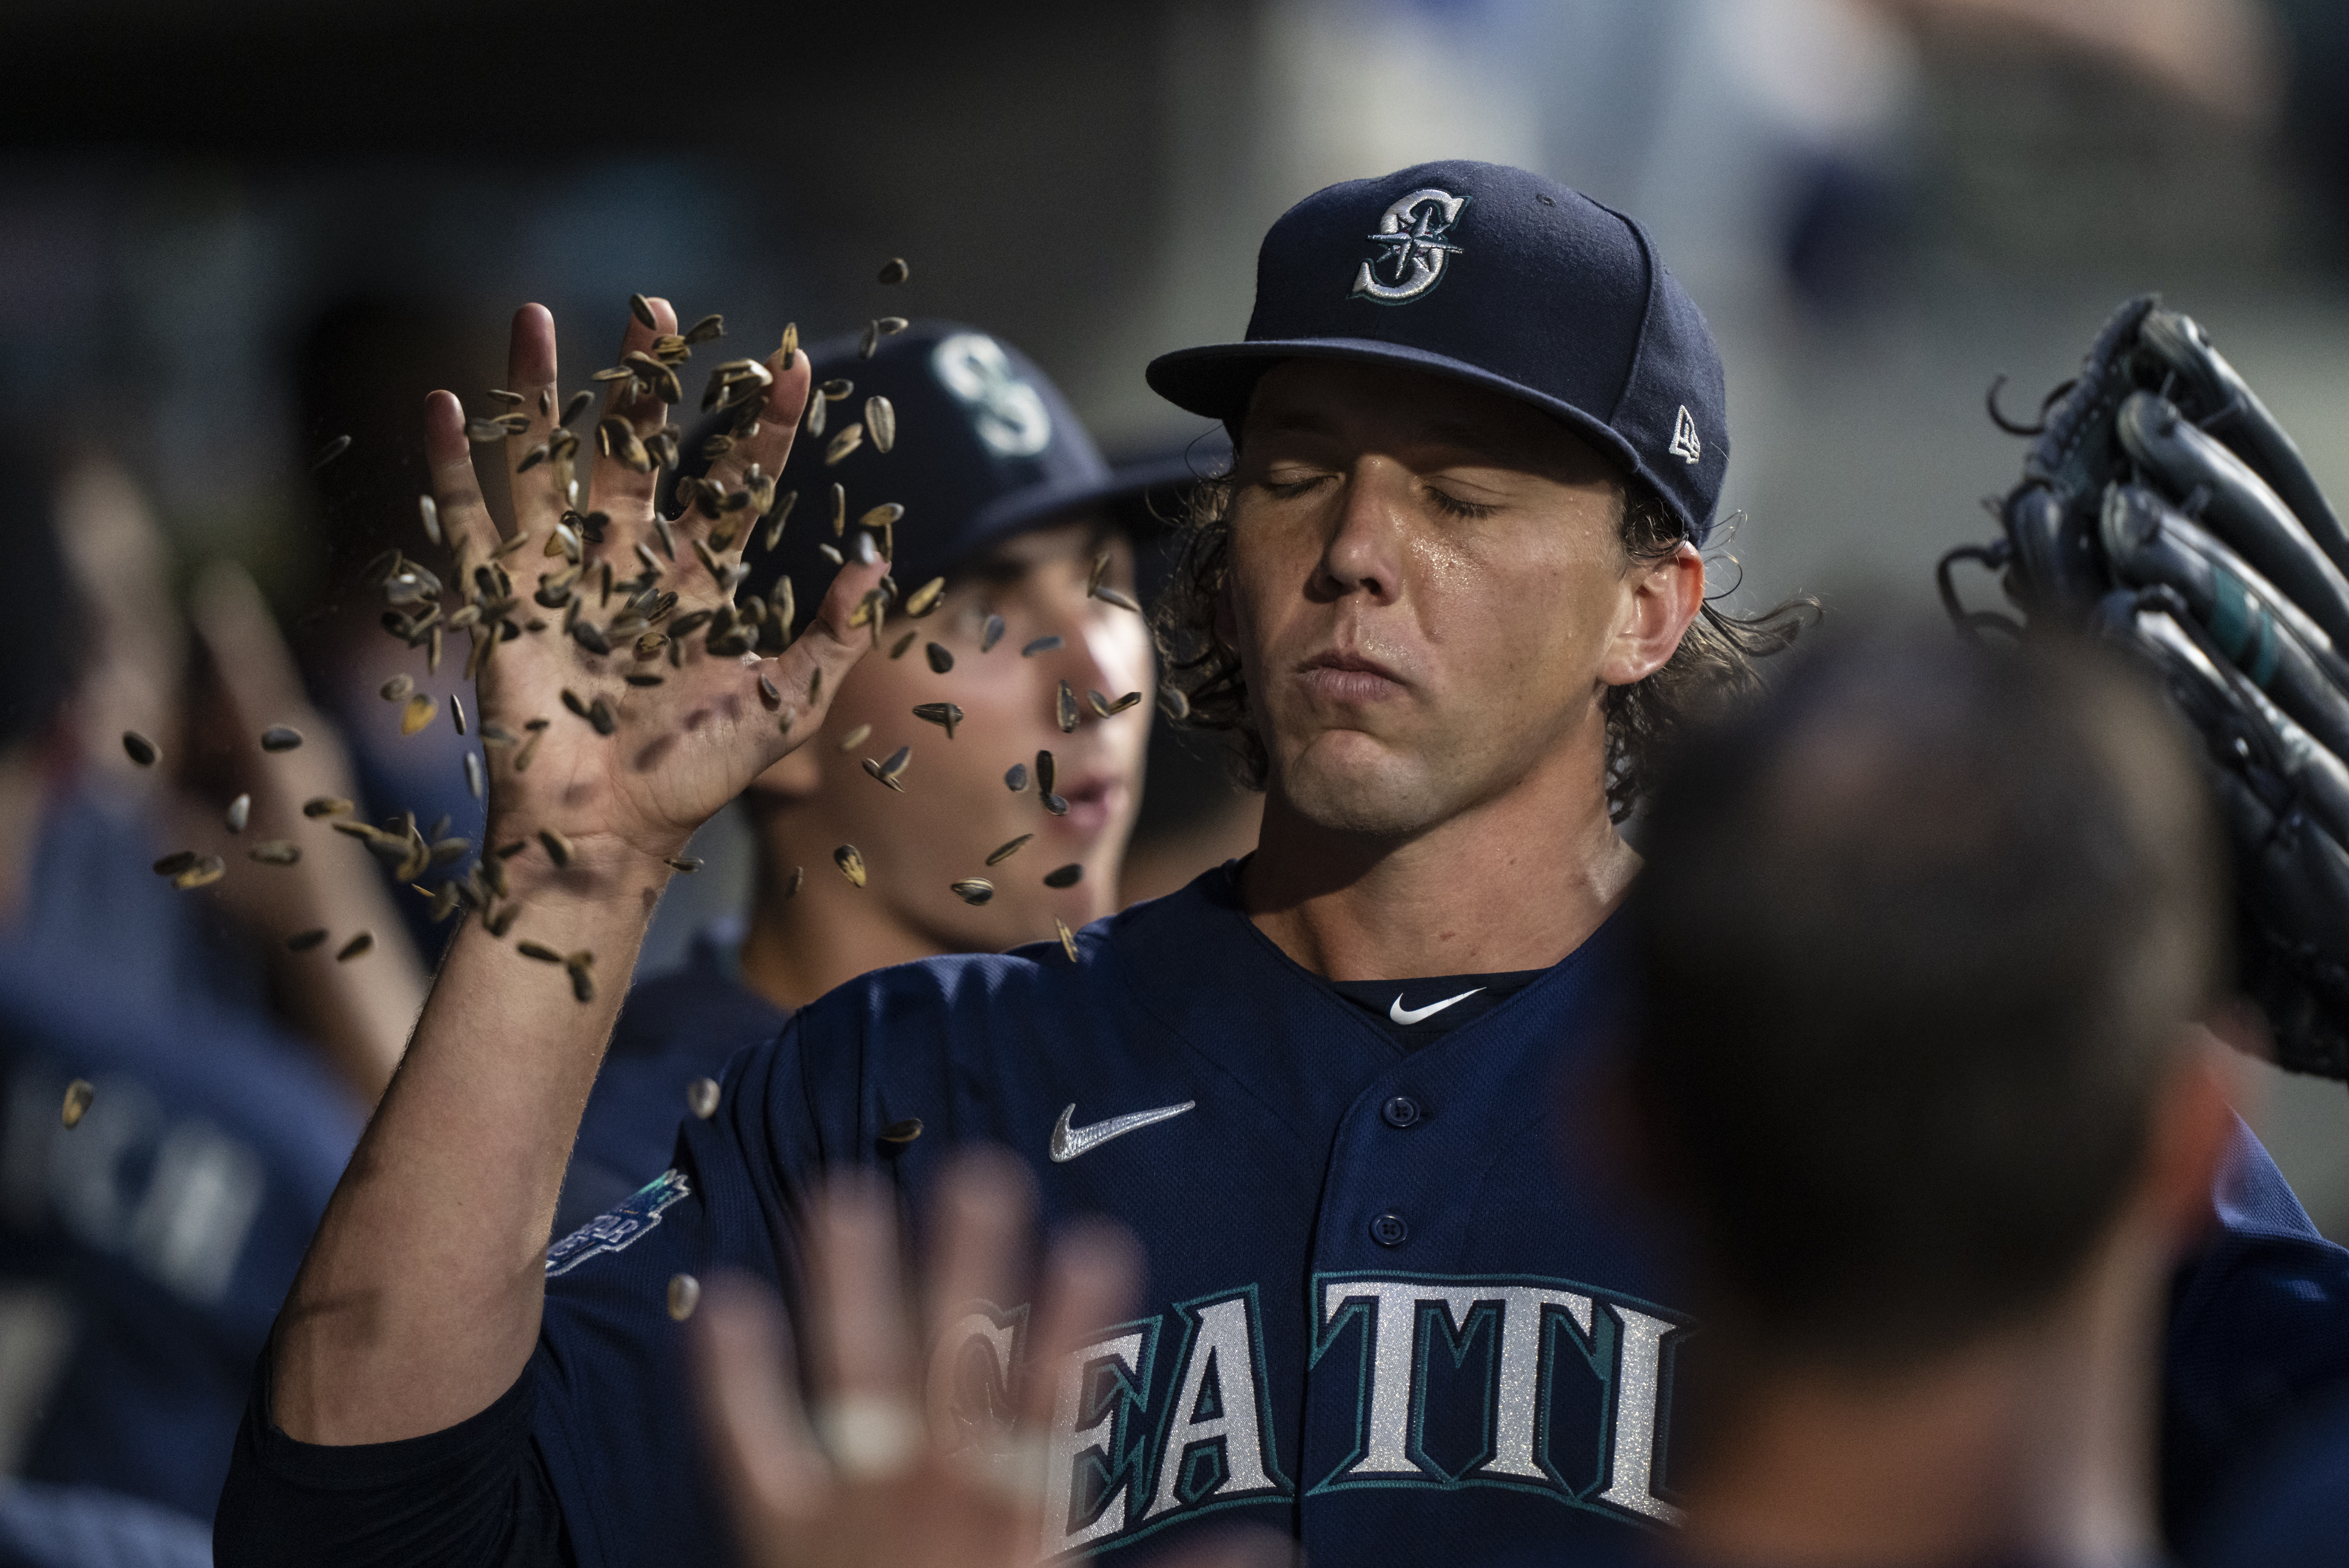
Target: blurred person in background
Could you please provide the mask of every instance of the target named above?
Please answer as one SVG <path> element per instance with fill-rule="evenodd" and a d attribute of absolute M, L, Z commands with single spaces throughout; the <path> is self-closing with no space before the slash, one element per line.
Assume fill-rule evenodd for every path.
<path fill-rule="evenodd" d="M 0 531 L 19 603 L 14 668 L 0 713 L 0 1468 L 36 1481 L 135 1495 L 201 1522 L 212 1511 L 248 1369 L 368 1109 L 390 1078 L 423 987 L 360 850 L 300 812 L 304 799 L 350 788 L 332 733 L 303 702 L 289 656 L 249 580 L 231 565 L 202 576 L 194 599 L 201 678 L 183 679 L 182 625 L 165 590 L 160 542 L 127 478 L 98 459 L 76 459 L 60 475 L 28 453 L 11 452 L 16 481 L 0 495 Z M 208 975 L 245 958 L 244 943 L 268 952 L 249 989 L 207 984 Z M 264 754 L 261 731 L 290 723 L 305 737 L 299 749 Z M 248 852 L 272 840 L 299 846 L 294 864 L 262 864 Z M 310 1038 L 298 1040 L 268 1020 L 262 987 Z M 160 748 L 144 768 L 129 758 L 126 729 Z M 160 852 L 190 874 L 184 889 L 150 869 Z M 364 930 L 380 945 L 337 963 L 336 952 Z M 332 942 L 289 951 L 287 937 L 325 927 Z M 223 820 L 243 795 L 241 832 Z"/>
<path fill-rule="evenodd" d="M 1643 1184 L 1693 1248 L 1693 1304 L 1703 1327 L 1676 1373 L 1685 1390 L 1673 1479 L 1687 1524 L 1659 1555 L 1699 1565 L 2149 1565 L 2164 1556 L 2156 1509 L 2161 1348 L 2176 1271 L 2220 1224 L 2298 1233 L 2305 1223 L 2251 1190 L 2230 1098 L 2241 1068 L 2213 1031 L 2245 1032 L 2224 971 L 2228 895 L 2214 813 L 2186 737 L 2147 679 L 2098 650 L 2055 642 L 2020 652 L 1961 641 L 1939 624 L 1830 639 L 1762 702 L 1680 750 L 1642 826 L 1643 867 L 1625 914 L 1645 993 L 1624 1076 L 1629 1148 Z"/>
<path fill-rule="evenodd" d="M 917 321 L 864 358 L 854 335 L 809 349 L 816 384 L 839 390 L 828 411 L 834 436 L 884 397 L 920 463 L 893 466 L 884 485 L 850 495 L 848 522 L 875 506 L 896 505 L 891 570 L 901 599 L 872 653 L 843 678 L 819 736 L 757 777 L 744 796 L 758 855 L 748 922 L 721 921 L 698 933 L 684 967 L 638 983 L 622 1011 L 585 1110 L 554 1222 L 561 1236 L 625 1199 L 667 1167 L 694 1080 L 715 1078 L 733 1051 L 773 1037 L 796 1008 L 869 969 L 949 953 L 994 952 L 1051 936 L 1055 917 L 1076 928 L 1115 910 L 1126 844 L 1141 801 L 1155 672 L 1143 618 L 1087 590 L 1094 582 L 1129 598 L 1135 591 L 1136 478 L 1111 471 L 1062 395 L 1039 366 L 999 339 L 947 322 Z M 834 528 L 826 435 L 807 435 L 795 445 L 778 484 L 797 498 L 775 547 L 756 557 L 740 594 L 798 606 L 810 619 L 848 535 Z M 1065 734 L 1055 715 L 1062 683 L 1082 702 L 1142 695 L 1124 715 Z M 890 789 L 868 769 L 917 741 L 919 757 Z M 832 869 L 834 849 L 856 845 L 867 880 L 855 886 Z M 903 614 L 905 602 L 938 578 L 945 583 L 917 618 Z M 960 713 L 950 727 L 916 711 L 951 699 Z M 1046 878 L 1080 866 L 1073 886 Z M 1041 753 L 1050 754 L 1054 777 L 1040 778 Z M 1030 839 L 993 866 L 989 854 Z"/>

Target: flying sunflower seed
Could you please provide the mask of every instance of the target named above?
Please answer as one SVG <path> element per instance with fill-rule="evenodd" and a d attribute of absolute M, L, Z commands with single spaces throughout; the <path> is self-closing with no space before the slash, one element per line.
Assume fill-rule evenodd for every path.
<path fill-rule="evenodd" d="M 502 407 L 520 407 L 525 400 L 521 394 L 502 388 L 490 388 L 486 394 L 489 400 Z"/>
<path fill-rule="evenodd" d="M 286 939 L 285 944 L 288 951 L 297 953 L 307 952 L 319 946 L 327 939 L 328 932 L 324 928 L 309 928 L 293 934 Z"/>
<path fill-rule="evenodd" d="M 135 765 L 144 768 L 153 765 L 160 756 L 160 748 L 152 742 L 136 731 L 126 730 L 122 736 L 122 743 L 127 755 Z"/>
<path fill-rule="evenodd" d="M 450 700 L 450 714 L 455 732 L 461 737 L 467 734 L 467 719 L 460 695 L 452 694 Z"/>
<path fill-rule="evenodd" d="M 517 952 L 526 957 L 544 963 L 559 965 L 564 962 L 564 955 L 559 951 L 533 940 L 523 939 L 515 944 Z"/>
<path fill-rule="evenodd" d="M 445 542 L 439 517 L 437 500 L 430 494 L 419 495 L 419 509 L 421 524 L 429 542 L 438 548 Z"/>
<path fill-rule="evenodd" d="M 1025 764 L 1013 764 L 1004 775 L 1004 781 L 1008 789 L 1015 793 L 1023 791 L 1027 786 L 1029 779 L 1029 769 Z"/>
<path fill-rule="evenodd" d="M 829 401 L 820 395 L 808 398 L 804 418 L 805 433 L 812 438 L 822 438 L 825 431 Z"/>
<path fill-rule="evenodd" d="M 667 1294 L 667 1311 L 673 1320 L 681 1323 L 692 1317 L 700 1297 L 700 1285 L 691 1274 L 678 1273 L 669 1280 Z"/>
<path fill-rule="evenodd" d="M 866 868 L 861 854 L 854 844 L 842 844 L 833 852 L 833 859 L 836 866 L 852 885 L 861 888 L 866 884 Z"/>
<path fill-rule="evenodd" d="M 567 868 L 573 861 L 573 846 L 564 835 L 552 828 L 541 829 L 537 836 L 553 863 L 559 869 Z"/>
<path fill-rule="evenodd" d="M 224 824 L 231 834 L 243 833 L 249 820 L 252 804 L 250 793 L 241 793 L 231 801 L 224 811 Z"/>
<path fill-rule="evenodd" d="M 638 687 L 656 687 L 665 684 L 665 678 L 656 674 L 636 672 L 626 675 L 624 678 L 629 686 Z M 650 635 L 658 636 L 657 633 Z"/>
<path fill-rule="evenodd" d="M 304 738 L 300 731 L 289 726 L 279 725 L 271 727 L 263 732 L 259 741 L 263 750 L 273 754 L 289 751 L 302 746 Z"/>
<path fill-rule="evenodd" d="M 591 389 L 583 388 L 574 394 L 564 406 L 559 423 L 565 427 L 572 425 L 594 405 L 595 394 Z"/>
<path fill-rule="evenodd" d="M 370 951 L 375 942 L 370 932 L 362 931 L 351 938 L 335 955 L 337 962 L 347 962 Z"/>
<path fill-rule="evenodd" d="M 579 717 L 585 718 L 588 715 L 587 702 L 569 688 L 563 688 L 561 692 L 561 699 L 564 707 Z"/>
<path fill-rule="evenodd" d="M 704 862 L 700 858 L 685 856 L 667 857 L 666 863 L 678 872 L 689 874 L 697 872 L 702 868 Z"/>
<path fill-rule="evenodd" d="M 1089 689 L 1087 695 L 1088 702 L 1099 717 L 1107 717 L 1111 710 L 1109 699 L 1097 689 Z"/>
<path fill-rule="evenodd" d="M 715 1080 L 707 1077 L 698 1077 L 690 1081 L 687 1087 L 686 1102 L 691 1115 L 705 1121 L 714 1116 L 720 1103 L 721 1088 Z"/>
<path fill-rule="evenodd" d="M 918 635 L 918 631 L 907 630 L 892 646 L 888 656 L 893 660 L 900 658 L 910 647 Z"/>
<path fill-rule="evenodd" d="M 595 994 L 592 973 L 593 954 L 584 950 L 566 955 L 565 966 L 574 997 L 582 1005 L 592 1003 Z"/>
<path fill-rule="evenodd" d="M 1135 690 L 1108 702 L 1101 709 L 1103 717 L 1112 717 L 1138 705 L 1142 700 L 1142 694 Z"/>
<path fill-rule="evenodd" d="M 1063 733 L 1072 733 L 1078 726 L 1081 717 L 1072 688 L 1065 679 L 1058 684 L 1056 715 L 1059 727 Z"/>
<path fill-rule="evenodd" d="M 409 675 L 402 673 L 394 676 L 379 688 L 379 696 L 386 701 L 398 702 L 406 700 L 415 690 L 414 681 Z"/>
<path fill-rule="evenodd" d="M 1081 879 L 1083 867 L 1079 863 L 1071 863 L 1058 868 L 1047 873 L 1042 880 L 1046 887 L 1060 890 L 1075 886 Z"/>
<path fill-rule="evenodd" d="M 864 423 L 876 452 L 886 454 L 893 449 L 896 431 L 894 407 L 889 398 L 877 395 L 867 398 L 864 413 Z"/>
<path fill-rule="evenodd" d="M 156 861 L 151 867 L 153 873 L 163 876 L 175 876 L 198 863 L 200 857 L 197 851 L 185 850 L 169 854 Z"/>
<path fill-rule="evenodd" d="M 999 846 L 988 856 L 985 862 L 988 866 L 992 867 L 1009 858 L 1032 840 L 1033 834 L 1022 834 Z"/>
<path fill-rule="evenodd" d="M 1004 635 L 1007 624 L 1003 617 L 999 614 L 989 614 L 983 624 L 979 651 L 982 655 L 990 651 Z"/>
<path fill-rule="evenodd" d="M 712 341 L 724 335 L 726 329 L 722 315 L 712 313 L 699 319 L 682 334 L 683 342 L 688 345 L 698 345 Z"/>
<path fill-rule="evenodd" d="M 878 775 L 885 782 L 893 782 L 903 775 L 910 761 L 911 745 L 904 745 L 892 753 L 888 758 L 880 764 Z"/>
<path fill-rule="evenodd" d="M 1050 750 L 1039 750 L 1035 762 L 1035 776 L 1040 794 L 1050 794 L 1052 790 L 1056 777 L 1055 758 Z"/>
<path fill-rule="evenodd" d="M 315 819 L 344 815 L 354 810 L 354 803 L 347 799 L 321 796 L 306 800 L 302 809 L 305 817 Z"/>
<path fill-rule="evenodd" d="M 880 269 L 877 280 L 882 285 L 893 285 L 904 284 L 909 276 L 909 267 L 904 259 L 892 257 Z"/>
<path fill-rule="evenodd" d="M 1057 794 L 1048 792 L 1041 795 L 1041 804 L 1048 813 L 1054 816 L 1065 816 L 1070 809 L 1066 799 Z"/>
<path fill-rule="evenodd" d="M 89 1109 L 95 1098 L 95 1087 L 86 1079 L 75 1078 L 67 1087 L 62 1102 L 61 1114 L 63 1125 L 67 1130 L 77 1128 Z"/>
<path fill-rule="evenodd" d="M 895 792 L 904 792 L 904 788 L 893 778 L 886 776 L 884 771 L 884 765 L 870 758 L 864 758 L 860 765 L 868 775 Z"/>
<path fill-rule="evenodd" d="M 336 438 L 326 445 L 313 460 L 310 466 L 313 472 L 322 469 L 345 453 L 352 444 L 352 437 L 347 434 Z"/>
<path fill-rule="evenodd" d="M 432 895 L 427 908 L 427 919 L 431 923 L 437 924 L 443 922 L 455 913 L 460 902 L 460 883 L 451 879 L 443 879 Z"/>
<path fill-rule="evenodd" d="M 842 738 L 837 748 L 843 755 L 852 752 L 871 736 L 873 727 L 869 723 L 856 727 Z M 811 691 L 811 702 L 814 694 Z"/>
<path fill-rule="evenodd" d="M 477 800 L 485 799 L 485 779 L 481 754 L 468 748 L 463 757 L 463 771 L 469 794 Z"/>
<path fill-rule="evenodd" d="M 918 619 L 926 616 L 936 609 L 946 585 L 943 576 L 931 579 L 917 588 L 905 601 L 904 611 L 910 617 Z"/>
<path fill-rule="evenodd" d="M 249 858 L 258 863 L 279 866 L 289 866 L 299 862 L 302 852 L 299 845 L 286 840 L 270 840 L 258 842 L 249 851 Z"/>
<path fill-rule="evenodd" d="M 782 702 L 781 694 L 771 680 L 762 672 L 758 677 L 757 685 L 762 703 L 771 710 L 780 710 Z"/>
<path fill-rule="evenodd" d="M 492 936 L 502 939 L 509 933 L 520 912 L 520 904 L 508 903 L 494 913 L 485 917 L 485 926 Z"/>
<path fill-rule="evenodd" d="M 1104 584 L 1096 591 L 1093 596 L 1102 601 L 1138 614 L 1143 614 L 1142 607 L 1134 599 L 1114 587 Z"/>
<path fill-rule="evenodd" d="M 939 643 L 933 641 L 926 644 L 925 651 L 927 661 L 934 672 L 941 675 L 948 673 L 954 668 L 954 657 L 951 652 Z"/>
<path fill-rule="evenodd" d="M 629 308 L 636 320 L 649 331 L 658 331 L 658 320 L 647 298 L 639 293 L 630 294 Z"/>
<path fill-rule="evenodd" d="M 787 323 L 781 338 L 778 351 L 787 368 L 795 363 L 798 353 L 799 333 L 795 323 Z"/>
<path fill-rule="evenodd" d="M 910 324 L 906 318 L 896 316 L 884 316 L 874 324 L 881 336 L 890 335 L 905 331 Z"/>
<path fill-rule="evenodd" d="M 654 339 L 650 351 L 653 356 L 667 363 L 689 357 L 688 346 L 683 335 L 677 334 L 661 334 Z"/>
<path fill-rule="evenodd" d="M 467 421 L 464 432 L 471 442 L 483 444 L 504 439 L 507 432 L 502 425 L 492 419 L 473 418 Z"/>
<path fill-rule="evenodd" d="M 586 717 L 600 736 L 609 737 L 616 731 L 616 717 L 605 698 L 598 696 L 590 706 Z"/>
<path fill-rule="evenodd" d="M 463 837 L 436 836 L 429 846 L 429 861 L 435 865 L 448 864 L 463 858 L 472 848 L 471 841 Z"/>
<path fill-rule="evenodd" d="M 1054 919 L 1055 929 L 1062 948 L 1072 964 L 1079 962 L 1079 955 L 1073 934 L 1064 922 L 1056 915 Z"/>
<path fill-rule="evenodd" d="M 913 716 L 923 721 L 937 725 L 944 728 L 949 739 L 953 738 L 956 728 L 964 717 L 964 712 L 957 704 L 943 702 L 916 705 L 912 710 Z"/>
<path fill-rule="evenodd" d="M 968 904 L 975 906 L 982 905 L 990 901 L 995 892 L 993 884 L 985 879 L 968 877 L 949 883 L 949 890 Z"/>
<path fill-rule="evenodd" d="M 870 360 L 876 351 L 881 335 L 879 321 L 869 322 L 861 338 L 859 348 L 860 357 Z"/>
<path fill-rule="evenodd" d="M 1024 645 L 1020 651 L 1023 657 L 1030 657 L 1041 654 L 1060 650 L 1064 645 L 1064 639 L 1059 634 L 1050 634 L 1032 640 Z"/>
<path fill-rule="evenodd" d="M 824 460 L 827 466 L 836 465 L 860 447 L 864 439 L 864 428 L 861 422 L 851 424 L 835 434 L 827 444 Z"/>
<path fill-rule="evenodd" d="M 401 733 L 404 737 L 417 734 L 431 722 L 438 710 L 437 700 L 428 694 L 418 692 L 409 697 L 403 711 L 400 724 Z"/>

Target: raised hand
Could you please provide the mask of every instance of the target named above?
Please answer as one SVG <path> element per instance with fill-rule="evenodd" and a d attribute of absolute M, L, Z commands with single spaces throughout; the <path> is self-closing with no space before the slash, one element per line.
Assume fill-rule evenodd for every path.
<path fill-rule="evenodd" d="M 734 568 L 768 523 L 774 485 L 810 389 L 807 357 L 784 348 L 759 366 L 737 360 L 730 372 L 744 394 L 730 449 L 714 461 L 696 500 L 675 520 L 656 517 L 657 454 L 680 438 L 658 394 L 690 369 L 660 365 L 656 349 L 677 350 L 675 313 L 658 299 L 643 302 L 654 325 L 632 317 L 620 359 L 645 375 L 611 382 L 606 405 L 564 428 L 551 315 L 533 304 L 516 313 L 511 341 L 509 388 L 521 398 L 500 446 L 510 470 L 516 532 L 502 541 L 481 496 L 465 412 L 454 396 L 436 393 L 427 406 L 427 434 L 438 512 L 453 556 L 441 597 L 445 624 L 470 618 L 479 714 L 491 760 L 490 845 L 529 844 L 507 867 L 509 882 L 544 886 L 551 872 L 589 896 L 655 870 L 760 772 L 816 730 L 839 681 L 871 641 L 851 620 L 886 571 L 878 562 L 844 567 L 809 628 L 776 658 L 751 653 L 761 628 L 733 604 Z M 564 479 L 574 468 L 586 478 L 575 508 Z M 550 829 L 570 852 L 544 847 Z"/>

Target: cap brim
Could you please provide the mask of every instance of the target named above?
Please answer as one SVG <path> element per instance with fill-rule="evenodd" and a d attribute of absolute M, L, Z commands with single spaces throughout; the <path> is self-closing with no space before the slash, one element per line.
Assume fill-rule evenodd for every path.
<path fill-rule="evenodd" d="M 1530 405 L 1557 418 L 1634 474 L 1643 471 L 1637 451 L 1600 418 L 1466 362 L 1413 347 L 1370 339 L 1349 337 L 1252 341 L 1195 347 L 1161 356 L 1148 365 L 1145 377 L 1153 390 L 1186 411 L 1222 420 L 1237 433 L 1257 379 L 1277 361 L 1300 357 L 1390 365 L 1432 374 L 1485 388 Z"/>
<path fill-rule="evenodd" d="M 955 557 L 941 569 L 950 571 L 966 565 L 1007 539 L 1051 524 L 1069 515 L 1097 507 L 1121 527 L 1133 531 L 1141 514 L 1125 504 L 1149 490 L 1174 480 L 1174 475 L 1141 476 L 1117 470 L 1095 480 L 1053 485 L 1034 486 L 1009 493 L 982 510 L 957 542 Z"/>

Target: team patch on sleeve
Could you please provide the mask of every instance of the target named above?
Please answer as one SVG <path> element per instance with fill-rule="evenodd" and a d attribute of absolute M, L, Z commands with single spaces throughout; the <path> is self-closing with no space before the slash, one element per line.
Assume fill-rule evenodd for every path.
<path fill-rule="evenodd" d="M 658 1225 L 663 1211 L 689 1194 L 688 1178 L 672 1168 L 613 1208 L 554 1243 L 546 1254 L 546 1273 L 549 1277 L 564 1274 L 593 1256 L 624 1250 Z"/>

